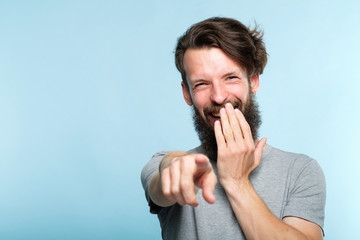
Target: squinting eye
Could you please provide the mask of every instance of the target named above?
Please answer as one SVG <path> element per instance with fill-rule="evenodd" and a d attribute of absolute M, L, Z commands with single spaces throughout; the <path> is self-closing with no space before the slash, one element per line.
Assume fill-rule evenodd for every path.
<path fill-rule="evenodd" d="M 205 85 L 205 83 L 199 83 L 194 86 L 195 88 L 198 87 Z"/>
<path fill-rule="evenodd" d="M 231 80 L 237 78 L 236 76 L 229 76 L 228 79 Z"/>

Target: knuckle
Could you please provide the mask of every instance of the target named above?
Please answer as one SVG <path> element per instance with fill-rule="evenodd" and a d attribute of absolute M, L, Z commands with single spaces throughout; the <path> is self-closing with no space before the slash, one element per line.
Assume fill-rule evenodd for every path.
<path fill-rule="evenodd" d="M 164 196 L 168 198 L 172 196 L 170 190 L 166 189 L 162 189 L 162 192 Z"/>
<path fill-rule="evenodd" d="M 188 166 L 188 161 L 189 163 L 188 158 L 183 158 L 180 163 L 180 165 L 182 169 L 186 169 Z"/>
<path fill-rule="evenodd" d="M 249 125 L 250 124 L 246 124 L 245 123 L 244 128 L 246 131 L 250 131 L 251 133 L 251 129 Z"/>
<path fill-rule="evenodd" d="M 175 162 L 171 164 L 169 168 L 170 173 L 171 172 L 173 172 L 177 171 L 178 167 L 178 164 Z"/>
<path fill-rule="evenodd" d="M 175 196 L 179 194 L 179 188 L 175 187 L 172 187 L 170 191 L 171 193 L 171 195 Z"/>
<path fill-rule="evenodd" d="M 180 185 L 182 185 L 180 187 L 182 191 L 188 190 L 191 185 L 189 181 L 182 181 Z"/>
<path fill-rule="evenodd" d="M 237 150 L 239 154 L 245 154 L 247 151 L 247 147 L 244 145 L 242 145 L 238 147 Z"/>
<path fill-rule="evenodd" d="M 183 156 L 177 156 L 179 157 L 175 157 L 171 160 L 171 164 L 177 162 L 182 159 Z"/>
<path fill-rule="evenodd" d="M 247 146 L 247 148 L 248 152 L 253 153 L 255 151 L 255 147 L 254 144 L 249 143 Z"/>
<path fill-rule="evenodd" d="M 233 155 L 237 155 L 242 153 L 242 149 L 239 147 L 232 147 L 234 148 L 230 148 L 230 153 Z"/>
<path fill-rule="evenodd" d="M 162 179 L 166 177 L 169 173 L 169 168 L 167 168 L 163 169 L 161 172 L 160 170 L 160 175 Z"/>

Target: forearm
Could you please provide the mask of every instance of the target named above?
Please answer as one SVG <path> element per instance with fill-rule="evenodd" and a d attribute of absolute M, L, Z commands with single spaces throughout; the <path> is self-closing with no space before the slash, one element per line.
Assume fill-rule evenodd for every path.
<path fill-rule="evenodd" d="M 226 192 L 232 208 L 243 231 L 247 239 L 308 239 L 317 240 L 322 239 L 321 228 L 314 223 L 295 217 L 289 217 L 283 220 L 278 219 L 268 208 L 253 187 L 249 179 L 251 172 L 259 166 L 264 148 L 266 143 L 266 138 L 254 142 L 250 127 L 241 111 L 234 109 L 229 102 L 220 112 L 221 121 L 215 121 L 214 130 L 218 147 L 218 154 L 217 163 L 219 179 Z"/>
<path fill-rule="evenodd" d="M 187 153 L 178 151 L 173 151 L 175 152 L 171 152 L 164 157 L 161 161 L 159 165 L 159 172 L 156 173 L 151 180 L 149 188 L 150 196 L 151 200 L 156 204 L 159 206 L 163 207 L 167 207 L 172 205 L 176 203 L 176 201 L 172 201 L 165 196 L 162 190 L 161 176 L 160 173 L 164 168 L 168 167 L 171 162 L 173 158 L 185 155 Z"/>
<path fill-rule="evenodd" d="M 256 192 L 250 182 L 239 185 L 233 185 L 227 188 L 226 192 L 233 210 L 242 229 L 247 239 L 292 239 L 290 240 L 299 239 L 308 239 L 304 234 L 295 228 L 285 223 L 279 219 L 271 212 L 263 201 Z"/>

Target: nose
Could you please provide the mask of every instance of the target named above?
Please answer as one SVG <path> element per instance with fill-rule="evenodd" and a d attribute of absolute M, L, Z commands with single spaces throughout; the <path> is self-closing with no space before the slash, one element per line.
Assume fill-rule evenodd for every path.
<path fill-rule="evenodd" d="M 212 91 L 211 98 L 212 102 L 217 103 L 215 104 L 221 105 L 225 103 L 227 101 L 228 95 L 226 88 L 221 82 L 214 82 L 212 86 Z"/>

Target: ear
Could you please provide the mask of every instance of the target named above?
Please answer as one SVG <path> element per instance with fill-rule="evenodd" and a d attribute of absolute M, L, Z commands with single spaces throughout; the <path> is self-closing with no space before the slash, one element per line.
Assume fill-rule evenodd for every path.
<path fill-rule="evenodd" d="M 254 94 L 256 94 L 258 90 L 260 85 L 259 78 L 259 74 L 257 73 L 252 75 L 250 83 L 251 83 L 251 92 Z"/>
<path fill-rule="evenodd" d="M 182 90 L 184 99 L 186 103 L 190 106 L 194 105 L 193 104 L 191 98 L 191 96 L 189 90 L 185 85 L 184 82 L 181 82 Z"/>

